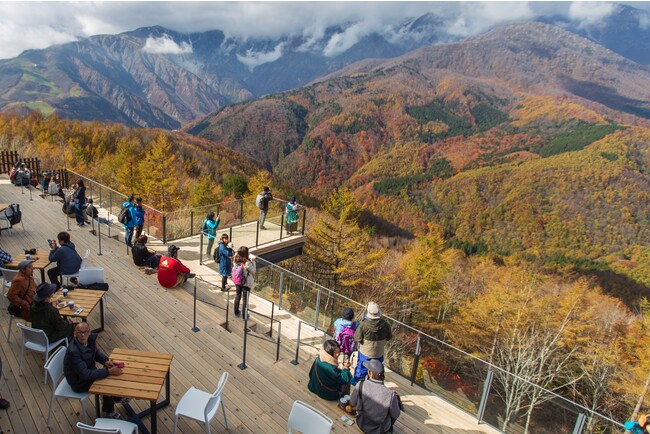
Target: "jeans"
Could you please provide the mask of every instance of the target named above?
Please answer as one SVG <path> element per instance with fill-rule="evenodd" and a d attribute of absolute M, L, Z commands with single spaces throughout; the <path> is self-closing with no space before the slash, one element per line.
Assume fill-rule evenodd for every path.
<path fill-rule="evenodd" d="M 242 298 L 243 293 L 243 309 L 245 316 L 247 313 L 247 307 L 248 297 L 250 293 L 250 288 L 240 285 L 236 285 L 236 294 L 234 302 L 234 311 L 236 315 L 241 312 L 239 308 L 240 306 L 240 302 Z"/>
<path fill-rule="evenodd" d="M 211 257 L 212 249 L 214 242 L 215 238 L 213 237 L 208 236 L 207 247 L 206 254 L 210 257 Z"/>
<path fill-rule="evenodd" d="M 132 244 L 132 240 L 134 232 L 134 227 L 125 227 L 125 241 L 128 246 L 130 247 L 134 246 Z"/>
<path fill-rule="evenodd" d="M 260 210 L 259 224 L 259 228 L 261 229 L 265 229 L 264 225 L 266 217 L 268 210 Z"/>
<path fill-rule="evenodd" d="M 54 267 L 47 270 L 47 273 L 51 283 L 56 284 L 59 289 L 62 285 L 62 283 L 60 279 L 60 269 L 57 265 L 57 267 Z"/>
<path fill-rule="evenodd" d="M 85 218 L 84 220 L 82 205 L 78 203 L 79 204 L 75 204 L 75 214 L 76 222 L 79 223 L 85 223 Z"/>

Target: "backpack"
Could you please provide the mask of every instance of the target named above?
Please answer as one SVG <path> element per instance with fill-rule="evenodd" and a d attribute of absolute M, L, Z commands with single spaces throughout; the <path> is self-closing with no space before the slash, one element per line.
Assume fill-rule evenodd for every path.
<path fill-rule="evenodd" d="M 355 339 L 354 340 L 354 335 L 357 323 L 355 323 L 351 326 L 343 326 L 341 331 L 337 337 L 337 342 L 339 343 L 342 354 L 350 354 L 357 350 L 357 343 Z"/>
<path fill-rule="evenodd" d="M 22 214 L 21 210 L 20 212 L 19 204 L 10 204 L 5 211 L 5 216 L 9 222 L 11 226 L 21 222 Z"/>
<path fill-rule="evenodd" d="M 256 205 L 259 209 L 263 209 L 264 208 L 263 205 L 264 193 L 262 192 L 263 193 L 259 193 L 256 198 Z"/>
<path fill-rule="evenodd" d="M 245 268 L 244 263 L 242 263 L 238 262 L 234 267 L 232 273 L 232 278 L 233 282 L 237 285 L 241 285 L 245 283 L 246 278 L 245 277 Z"/>
<path fill-rule="evenodd" d="M 208 229 L 206 224 L 207 220 L 206 218 L 202 224 L 200 231 L 206 234 L 208 233 Z"/>
<path fill-rule="evenodd" d="M 131 219 L 131 215 L 129 211 L 129 207 L 123 207 L 120 212 L 118 216 L 118 221 L 123 224 L 127 224 Z"/>

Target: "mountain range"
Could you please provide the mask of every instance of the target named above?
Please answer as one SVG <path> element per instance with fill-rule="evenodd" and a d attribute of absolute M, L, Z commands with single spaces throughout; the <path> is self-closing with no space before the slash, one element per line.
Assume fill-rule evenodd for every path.
<path fill-rule="evenodd" d="M 55 113 L 66 118 L 118 122 L 133 126 L 175 129 L 231 104 L 268 94 L 297 88 L 364 59 L 382 59 L 398 57 L 421 47 L 457 42 L 459 38 L 444 33 L 442 20 L 431 13 L 405 21 L 384 32 L 366 35 L 349 48 L 338 48 L 331 42 L 352 24 L 329 27 L 316 41 L 301 35 L 289 35 L 275 39 L 240 39 L 229 37 L 219 30 L 186 34 L 161 27 L 148 27 L 116 35 L 99 35 L 41 50 L 27 50 L 16 58 L 0 61 L 0 109 L 39 110 L 46 114 Z M 649 64 L 650 56 L 646 48 L 650 40 L 650 29 L 643 24 L 650 21 L 650 13 L 619 3 L 613 13 L 596 26 L 585 27 L 561 17 L 538 18 L 596 42 L 640 64 Z M 606 89 L 590 89 L 586 84 L 572 83 L 584 91 L 607 93 Z M 630 102 L 618 101 L 624 106 Z"/>

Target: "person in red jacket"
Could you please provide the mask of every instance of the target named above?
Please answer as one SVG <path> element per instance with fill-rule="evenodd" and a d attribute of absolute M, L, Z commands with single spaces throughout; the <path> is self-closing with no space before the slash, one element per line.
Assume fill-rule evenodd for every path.
<path fill-rule="evenodd" d="M 187 279 L 195 276 L 195 274 L 190 272 L 189 268 L 183 265 L 177 257 L 177 253 L 180 248 L 174 245 L 170 245 L 168 248 L 168 256 L 162 256 L 160 260 L 157 274 L 159 283 L 166 288 L 173 288 L 182 286 Z"/>

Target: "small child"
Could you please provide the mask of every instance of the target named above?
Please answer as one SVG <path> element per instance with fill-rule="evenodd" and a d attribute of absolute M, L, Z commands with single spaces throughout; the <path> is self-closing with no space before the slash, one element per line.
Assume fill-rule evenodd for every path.
<path fill-rule="evenodd" d="M 342 312 L 342 317 L 334 321 L 335 332 L 334 335 L 334 339 L 339 343 L 344 363 L 350 359 L 350 355 L 357 349 L 357 343 L 354 337 L 354 333 L 359 324 L 358 322 L 353 321 L 354 315 L 353 309 L 349 308 L 344 308 Z"/>

